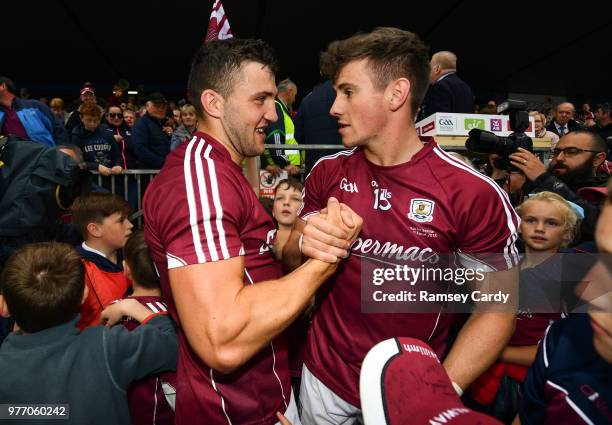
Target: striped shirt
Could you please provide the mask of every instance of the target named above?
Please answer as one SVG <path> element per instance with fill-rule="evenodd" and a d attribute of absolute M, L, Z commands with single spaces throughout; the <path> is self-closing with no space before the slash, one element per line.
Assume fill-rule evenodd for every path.
<path fill-rule="evenodd" d="M 244 256 L 244 285 L 279 278 L 280 270 L 270 250 L 275 234 L 275 228 L 246 179 L 223 145 L 206 134 L 196 132 L 193 138 L 177 147 L 167 158 L 163 168 L 148 188 L 144 200 L 145 234 L 153 260 L 159 272 L 162 289 L 171 315 L 180 325 L 169 284 L 168 269 Z M 177 378 L 176 424 L 276 424 L 276 411 L 285 412 L 291 393 L 285 337 L 278 337 L 239 370 L 225 376 L 206 365 L 190 347 L 184 333 L 179 329 L 179 356 Z"/>

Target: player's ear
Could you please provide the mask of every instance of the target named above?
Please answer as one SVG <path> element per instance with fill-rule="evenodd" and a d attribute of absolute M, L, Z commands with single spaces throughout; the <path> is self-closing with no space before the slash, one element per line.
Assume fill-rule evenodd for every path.
<path fill-rule="evenodd" d="M 217 92 L 211 89 L 207 89 L 202 92 L 200 99 L 203 108 L 206 114 L 211 116 L 215 118 L 220 118 L 223 113 L 224 104 L 224 100 L 222 96 Z"/>
<path fill-rule="evenodd" d="M 132 280 L 132 274 L 131 269 L 128 264 L 124 259 L 122 262 L 124 274 L 127 279 Z"/>
<path fill-rule="evenodd" d="M 94 222 L 91 222 L 87 224 L 87 232 L 91 235 L 95 237 L 101 237 L 103 232 L 98 224 Z"/>
<path fill-rule="evenodd" d="M 81 303 L 82 304 L 84 304 L 89 294 L 89 289 L 87 284 L 85 284 L 82 298 Z"/>
<path fill-rule="evenodd" d="M 0 293 L 0 316 L 5 317 L 3 318 L 8 318 L 10 317 L 10 313 L 4 297 Z"/>
<path fill-rule="evenodd" d="M 410 81 L 406 78 L 400 78 L 390 82 L 385 91 L 385 97 L 388 101 L 389 109 L 393 111 L 396 111 L 406 104 L 409 98 L 411 90 L 411 85 Z"/>

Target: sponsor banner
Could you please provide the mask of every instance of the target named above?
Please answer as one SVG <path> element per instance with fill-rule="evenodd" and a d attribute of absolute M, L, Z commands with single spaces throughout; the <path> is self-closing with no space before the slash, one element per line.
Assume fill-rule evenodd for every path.
<path fill-rule="evenodd" d="M 457 114 L 452 113 L 436 113 L 425 119 L 420 121 L 416 125 L 417 133 L 422 136 L 434 136 L 438 135 L 457 136 L 467 136 L 470 130 L 475 129 L 479 129 L 492 132 L 499 136 L 507 136 L 511 133 L 508 115 L 502 115 Z M 533 117 L 530 117 L 530 125 L 526 132 L 528 136 L 535 138 Z"/>

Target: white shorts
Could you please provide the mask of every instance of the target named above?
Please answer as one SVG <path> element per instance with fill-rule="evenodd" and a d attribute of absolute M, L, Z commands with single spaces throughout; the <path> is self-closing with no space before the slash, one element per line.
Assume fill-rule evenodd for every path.
<path fill-rule="evenodd" d="M 302 372 L 300 391 L 300 400 L 302 407 L 302 412 L 301 416 L 303 425 L 320 425 L 324 424 L 335 425 L 344 425 L 363 424 L 361 410 L 341 398 L 327 387 L 310 372 L 304 364 Z"/>

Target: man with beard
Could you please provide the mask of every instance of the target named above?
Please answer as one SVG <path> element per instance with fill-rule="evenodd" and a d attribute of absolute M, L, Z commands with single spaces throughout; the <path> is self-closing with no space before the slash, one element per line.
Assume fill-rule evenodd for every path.
<path fill-rule="evenodd" d="M 521 171 L 528 181 L 522 187 L 523 195 L 544 191 L 550 191 L 558 194 L 567 200 L 576 203 L 584 209 L 584 217 L 581 227 L 581 233 L 577 242 L 592 241 L 594 237 L 594 229 L 599 213 L 599 207 L 589 202 L 576 194 L 578 189 L 586 187 L 600 187 L 605 186 L 609 175 L 600 173 L 596 171 L 606 158 L 607 148 L 605 142 L 599 135 L 586 131 L 573 131 L 562 137 L 553 151 L 553 157 L 548 170 L 542 162 L 532 153 L 522 148 L 510 156 L 511 164 Z"/>

